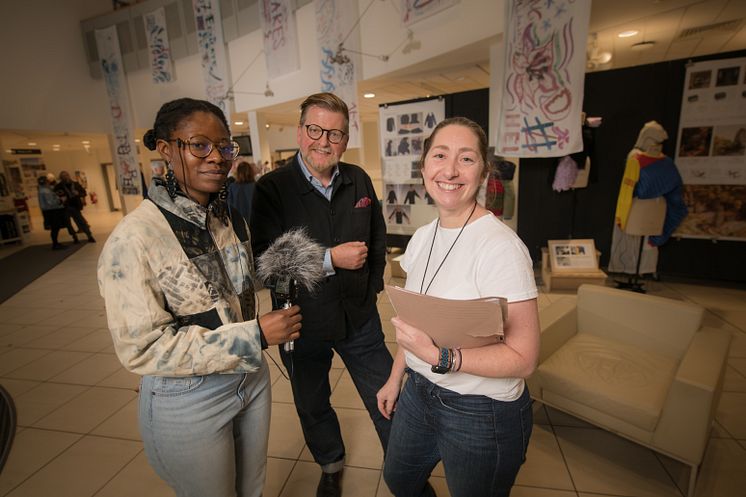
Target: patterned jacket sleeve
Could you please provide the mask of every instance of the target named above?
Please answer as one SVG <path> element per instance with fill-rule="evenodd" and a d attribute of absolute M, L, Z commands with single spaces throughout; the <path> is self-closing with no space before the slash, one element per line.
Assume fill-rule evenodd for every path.
<path fill-rule="evenodd" d="M 164 296 L 147 255 L 143 240 L 127 235 L 126 230 L 116 230 L 109 238 L 99 259 L 97 276 L 100 292 L 105 301 L 108 323 L 117 355 L 126 369 L 141 375 L 181 376 L 201 375 L 219 372 L 252 372 L 258 370 L 261 363 L 261 345 L 257 320 L 222 325 L 213 330 L 195 325 L 185 326 L 177 330 L 173 316 L 167 310 Z"/>

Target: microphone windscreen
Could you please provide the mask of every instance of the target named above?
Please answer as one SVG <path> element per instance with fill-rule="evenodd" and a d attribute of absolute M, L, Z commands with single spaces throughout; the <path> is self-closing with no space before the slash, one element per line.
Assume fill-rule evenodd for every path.
<path fill-rule="evenodd" d="M 304 228 L 295 228 L 283 234 L 274 241 L 261 256 L 257 257 L 257 276 L 266 287 L 273 279 L 284 278 L 290 278 L 296 281 L 298 285 L 308 291 L 312 291 L 325 276 L 323 265 L 325 250 L 319 243 L 311 239 Z"/>

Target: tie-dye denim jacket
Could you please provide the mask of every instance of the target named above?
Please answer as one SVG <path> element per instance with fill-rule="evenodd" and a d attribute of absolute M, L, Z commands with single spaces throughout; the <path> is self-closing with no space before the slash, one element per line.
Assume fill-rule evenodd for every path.
<path fill-rule="evenodd" d="M 239 216 L 233 217 L 235 228 L 230 218 L 222 219 L 215 211 L 215 203 L 205 208 L 180 194 L 172 201 L 162 183 L 154 182 L 149 188 L 149 197 L 117 225 L 107 241 L 98 262 L 98 285 L 105 300 L 108 323 L 118 357 L 126 369 L 140 375 L 183 376 L 256 371 L 261 363 L 260 331 L 255 316 L 252 252 L 246 222 Z"/>

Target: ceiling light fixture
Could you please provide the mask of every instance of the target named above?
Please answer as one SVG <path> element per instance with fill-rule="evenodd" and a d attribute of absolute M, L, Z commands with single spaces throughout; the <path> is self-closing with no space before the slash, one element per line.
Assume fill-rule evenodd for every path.
<path fill-rule="evenodd" d="M 90 145 L 90 140 L 85 140 L 81 141 L 82 144 L 85 145 Z"/>
<path fill-rule="evenodd" d="M 419 40 L 415 40 L 413 31 L 408 30 L 407 41 L 406 39 L 406 44 L 402 49 L 402 54 L 407 54 L 412 51 L 417 50 L 421 48 L 421 43 Z"/>
<path fill-rule="evenodd" d="M 632 50 L 639 51 L 643 51 L 648 50 L 654 47 L 655 43 L 655 41 L 642 41 L 644 42 L 639 42 L 631 45 L 630 48 Z"/>
<path fill-rule="evenodd" d="M 364 95 L 362 96 L 367 99 L 375 98 L 375 93 L 370 92 L 362 94 Z"/>
<path fill-rule="evenodd" d="M 36 146 L 37 144 L 37 142 L 28 142 L 27 145 L 30 146 Z"/>
<path fill-rule="evenodd" d="M 239 126 L 243 126 L 244 124 L 244 122 L 242 121 L 234 121 L 234 125 Z"/>
<path fill-rule="evenodd" d="M 616 35 L 620 38 L 626 38 L 634 36 L 638 34 L 640 32 L 637 30 L 626 30 L 621 32 Z"/>
<path fill-rule="evenodd" d="M 269 98 L 270 97 L 274 97 L 274 93 L 271 89 L 267 80 L 266 87 L 266 88 L 264 92 L 264 96 Z"/>
<path fill-rule="evenodd" d="M 587 52 L 587 69 L 592 70 L 598 69 L 600 65 L 608 64 L 612 58 L 612 53 L 608 51 L 600 51 L 598 45 L 598 40 L 597 33 L 593 33 L 591 44 Z"/>

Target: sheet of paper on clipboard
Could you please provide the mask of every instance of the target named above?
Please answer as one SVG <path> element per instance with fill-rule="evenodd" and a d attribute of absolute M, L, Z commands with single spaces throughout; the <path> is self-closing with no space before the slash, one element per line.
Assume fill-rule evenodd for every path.
<path fill-rule="evenodd" d="M 503 322 L 507 317 L 507 300 L 500 297 L 488 297 L 470 300 L 452 300 L 425 295 L 387 284 L 385 290 L 398 317 L 407 323 L 427 333 L 439 347 L 455 348 L 453 347 L 471 348 L 499 342 L 504 340 Z"/>

